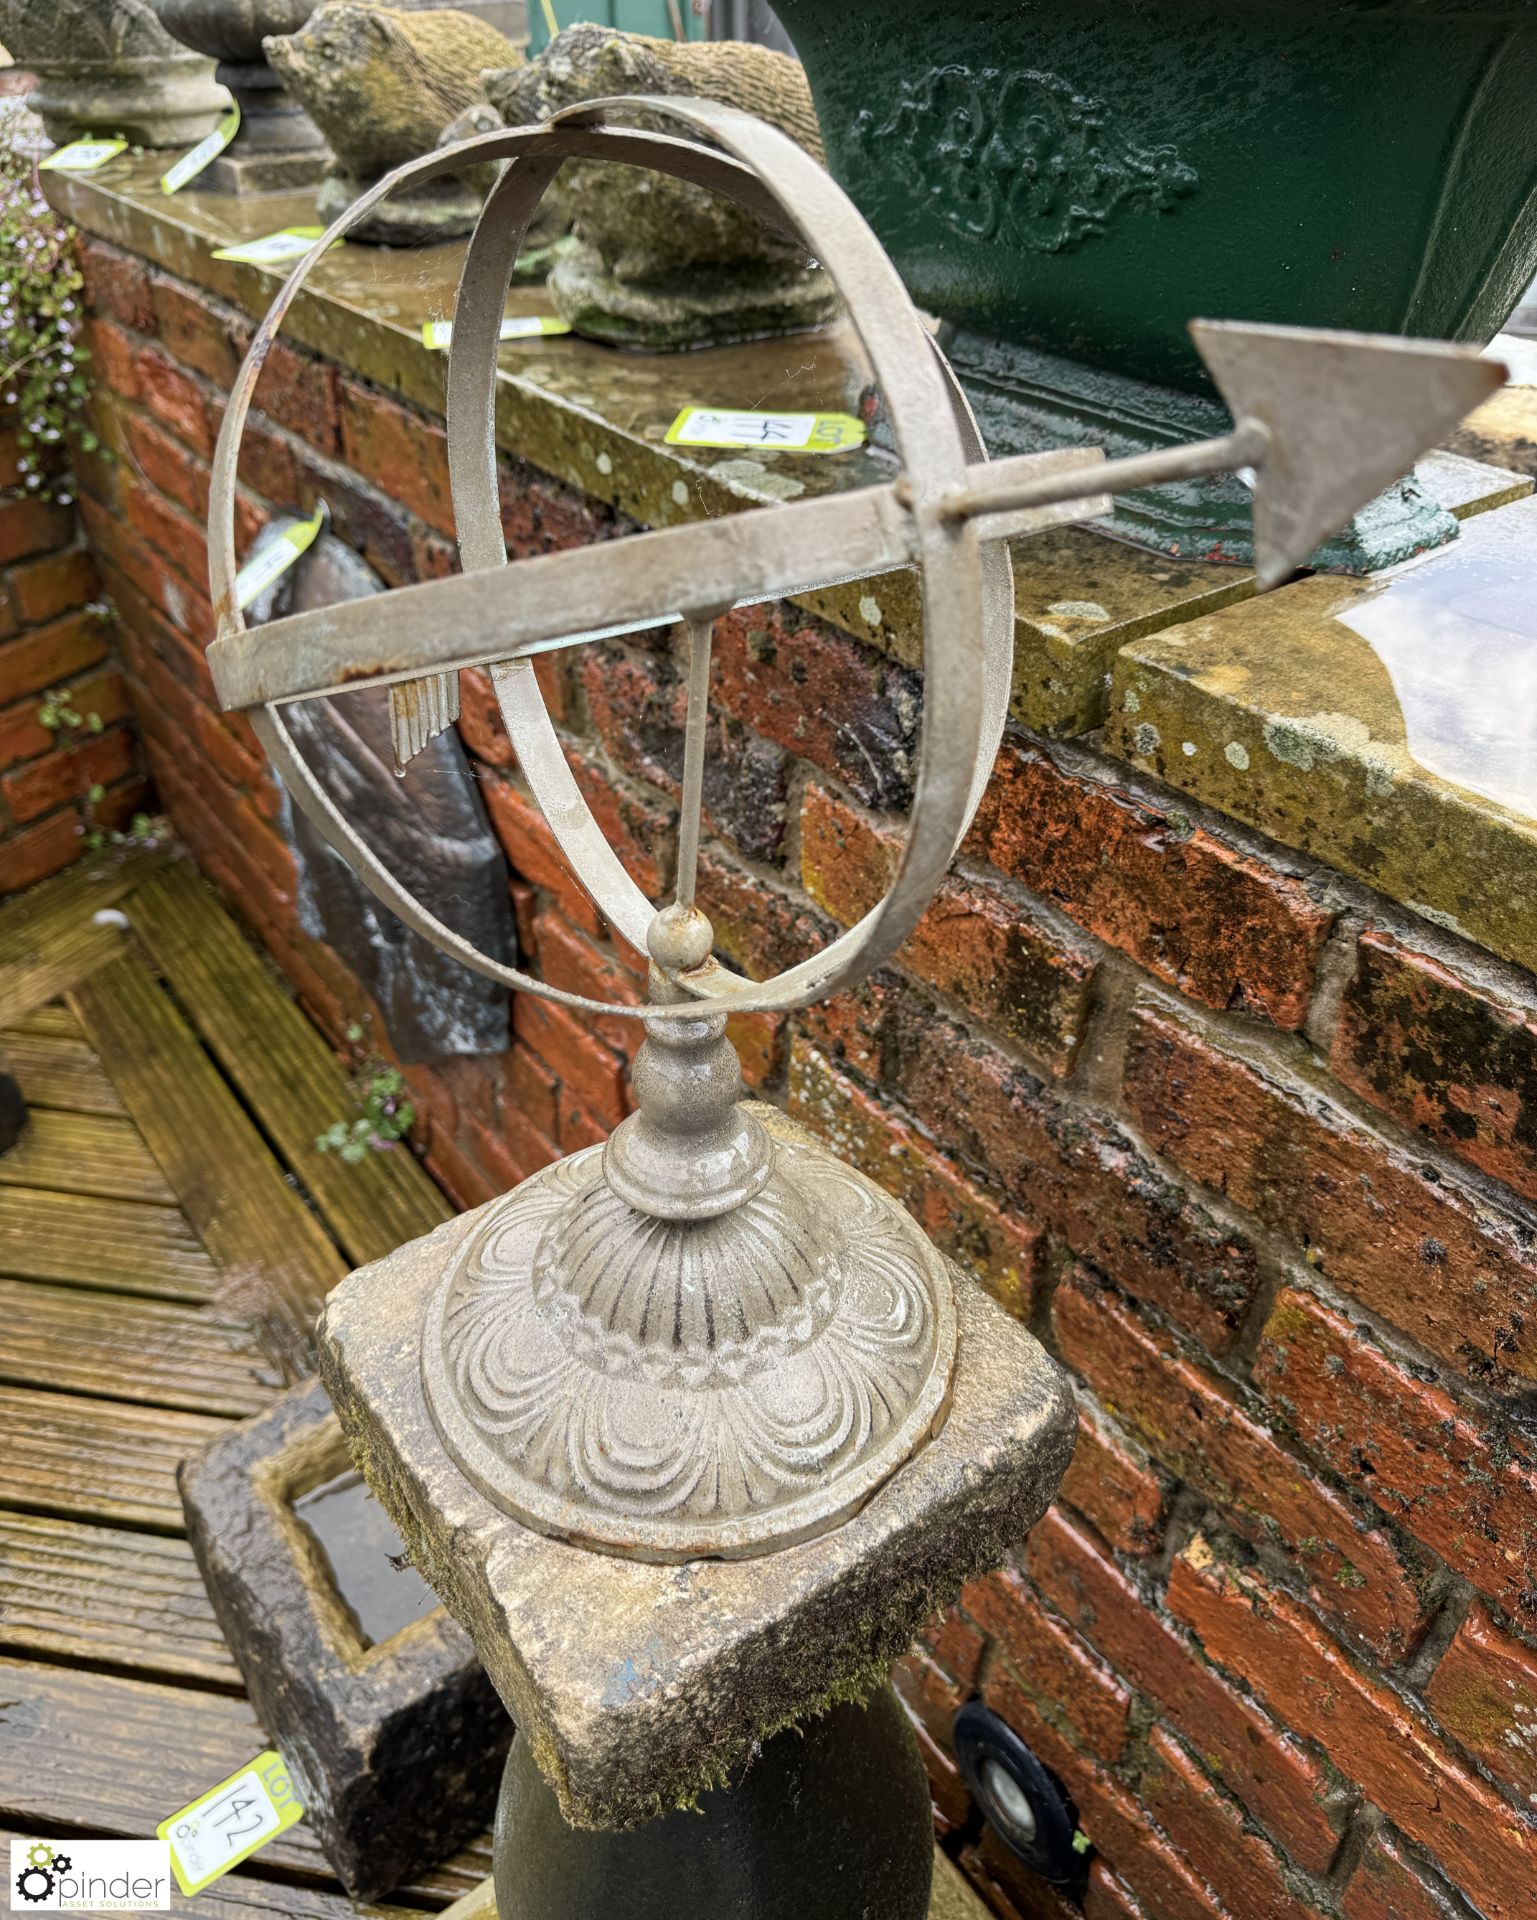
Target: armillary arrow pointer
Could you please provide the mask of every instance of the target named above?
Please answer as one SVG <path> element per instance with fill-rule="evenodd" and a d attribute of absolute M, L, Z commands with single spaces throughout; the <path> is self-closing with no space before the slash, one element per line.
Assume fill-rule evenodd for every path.
<path fill-rule="evenodd" d="M 792 505 L 779 505 L 523 561 L 513 571 L 483 571 L 398 589 L 385 598 L 322 608 L 252 632 L 226 634 L 211 645 L 208 658 L 223 705 L 241 709 L 507 661 L 545 650 L 677 622 L 685 589 L 691 605 L 738 606 L 810 591 L 915 563 L 919 514 L 987 541 L 1105 513 L 1110 494 L 1227 470 L 1252 475 L 1257 578 L 1262 592 L 1286 580 L 1324 538 L 1395 479 L 1504 382 L 1506 369 L 1470 348 L 1389 337 L 1231 322 L 1196 321 L 1190 332 L 1236 422 L 1226 435 L 1107 463 L 1098 449 L 1066 449 L 971 464 L 962 483 L 919 507 L 908 479 Z"/>

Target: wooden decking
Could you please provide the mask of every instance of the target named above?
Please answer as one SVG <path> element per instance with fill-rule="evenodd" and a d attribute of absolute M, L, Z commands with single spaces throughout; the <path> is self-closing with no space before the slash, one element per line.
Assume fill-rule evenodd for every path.
<path fill-rule="evenodd" d="M 268 1745 L 212 1614 L 183 1532 L 175 1466 L 228 1422 L 259 1410 L 305 1363 L 307 1329 L 319 1299 L 346 1270 L 437 1224 L 452 1209 L 404 1149 L 349 1166 L 314 1151 L 314 1136 L 347 1111 L 346 1078 L 323 1041 L 190 867 L 150 854 L 90 861 L 0 909 L 0 1055 L 33 1107 L 29 1133 L 0 1163 L 0 1837 L 151 1836 L 156 1823 Z M 335 1883 L 312 1835 L 302 1823 L 181 1910 L 213 1920 L 252 1914 L 308 1920 L 445 1907 L 489 1872 L 489 1843 L 474 1846 L 380 1908 L 354 1908 Z"/>

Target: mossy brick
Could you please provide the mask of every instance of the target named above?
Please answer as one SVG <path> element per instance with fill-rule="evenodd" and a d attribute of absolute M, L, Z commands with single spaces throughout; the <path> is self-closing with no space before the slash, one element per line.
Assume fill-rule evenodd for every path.
<path fill-rule="evenodd" d="M 1242 1009 L 1292 1029 L 1305 1019 L 1321 950 L 1335 916 L 1298 879 L 1256 856 L 1228 845 L 1172 807 L 1155 805 L 1085 771 L 1074 772 L 1038 750 L 1006 738 L 964 849 L 1049 902 L 1158 977 L 1209 1007 Z"/>
<path fill-rule="evenodd" d="M 1127 1745 L 1132 1703 L 1130 1690 L 1107 1663 L 1066 1623 L 1049 1612 L 1024 1577 L 1008 1566 L 964 1587 L 960 1604 L 995 1641 L 1000 1657 L 1009 1663 L 1015 1683 L 1033 1700 L 1037 1711 L 1083 1749 L 1111 1766 L 1120 1759 Z"/>
<path fill-rule="evenodd" d="M 1230 1911 L 1246 1920 L 1319 1920 L 1320 1907 L 1288 1885 L 1288 1872 L 1280 1854 L 1261 1836 L 1247 1829 L 1240 1807 L 1224 1796 L 1185 1746 L 1160 1725 L 1150 1733 L 1146 1762 L 1138 1779 L 1138 1793 L 1145 1807 Z"/>
<path fill-rule="evenodd" d="M 577 669 L 593 727 L 613 760 L 625 771 L 676 798 L 681 789 L 687 693 L 685 675 L 669 652 L 611 646 L 585 649 Z M 702 789 L 704 831 L 728 838 L 747 859 L 769 862 L 777 859 L 785 836 L 790 760 L 782 747 L 757 735 L 729 715 L 710 715 Z"/>
<path fill-rule="evenodd" d="M 961 1161 L 983 1170 L 1005 1192 L 1028 1195 L 1031 1212 L 1080 1254 L 1199 1337 L 1212 1353 L 1231 1347 L 1259 1283 L 1253 1241 L 1208 1210 L 1187 1189 L 1161 1172 L 1116 1124 L 1075 1100 L 1062 1097 L 990 1041 L 926 1010 L 910 995 L 892 997 L 880 1044 L 890 1090 L 935 1141 Z"/>
<path fill-rule="evenodd" d="M 18 892 L 55 873 L 76 859 L 82 850 L 82 833 L 78 818 L 72 813 L 62 813 L 7 837 L 0 844 L 1 895 Z"/>
<path fill-rule="evenodd" d="M 1001 1306 L 1023 1322 L 1031 1317 L 1044 1247 L 1042 1230 L 1026 1213 L 986 1192 L 896 1113 L 841 1072 L 799 1035 L 791 1043 L 786 1101 L 791 1114 L 900 1199 L 936 1243 L 971 1274 Z"/>
<path fill-rule="evenodd" d="M 88 235 L 80 235 L 77 244 L 77 258 L 83 282 L 83 300 L 89 309 L 110 315 L 116 321 L 140 334 L 153 335 L 157 328 L 157 316 L 151 292 L 150 272 L 142 258 Z"/>
<path fill-rule="evenodd" d="M 216 419 L 207 394 L 199 382 L 157 346 L 149 345 L 138 351 L 134 362 L 139 396 L 151 414 L 193 451 L 206 459 L 212 456 L 217 435 Z"/>
<path fill-rule="evenodd" d="M 1402 1842 L 1381 1830 L 1371 1838 L 1341 1897 L 1340 1908 L 1344 1920 L 1465 1920 L 1465 1909 L 1432 1881 L 1414 1861 Z"/>
<path fill-rule="evenodd" d="M 1131 1425 L 1169 1468 L 1224 1510 L 1231 1524 L 1248 1537 L 1278 1544 L 1297 1567 L 1319 1609 L 1334 1616 L 1390 1664 L 1399 1662 L 1417 1646 L 1431 1618 L 1424 1593 L 1432 1567 L 1401 1551 L 1367 1506 L 1354 1506 L 1279 1444 L 1272 1433 L 1215 1374 L 1180 1355 L 1172 1340 L 1141 1320 L 1118 1295 L 1079 1272 L 1057 1289 L 1052 1310 L 1060 1353 L 1111 1411 Z"/>
<path fill-rule="evenodd" d="M 339 401 L 340 451 L 347 464 L 438 532 L 453 534 L 454 520 L 448 465 L 447 436 L 444 426 L 380 393 L 349 380 L 342 381 Z"/>
<path fill-rule="evenodd" d="M 1370 1332 L 1300 1288 L 1283 1288 L 1260 1335 L 1253 1376 L 1272 1408 L 1315 1458 L 1365 1495 L 1478 1589 L 1537 1630 L 1537 1458 L 1525 1437 L 1440 1385 L 1431 1370 L 1402 1362 L 1383 1350 Z"/>
<path fill-rule="evenodd" d="M 1532 1200 L 1537 1200 L 1537 996 L 1489 985 L 1384 930 L 1372 928 L 1357 943 L 1354 967 L 1341 995 L 1330 1053 L 1330 1069 L 1345 1086 L 1436 1144 Z"/>
<path fill-rule="evenodd" d="M 1353 1799 L 1332 1777 L 1325 1766 L 1262 1709 L 1205 1663 L 1197 1646 L 1159 1611 L 1151 1596 L 1127 1576 L 1086 1529 L 1056 1508 L 1031 1533 L 1028 1549 L 1029 1574 L 1050 1603 L 1071 1621 L 1130 1683 L 1157 1704 L 1203 1758 L 1209 1769 L 1295 1861 L 1317 1874 L 1327 1871 L 1337 1852 Z"/>
<path fill-rule="evenodd" d="M 1473 1604 L 1425 1687 L 1425 1699 L 1443 1728 L 1495 1776 L 1516 1790 L 1528 1805 L 1537 1804 L 1537 1650 L 1502 1630 L 1485 1606 Z"/>
<path fill-rule="evenodd" d="M 8 704 L 66 682 L 101 661 L 108 652 L 109 626 L 88 613 L 72 613 L 0 645 L 0 704 Z"/>
<path fill-rule="evenodd" d="M 623 1118 L 630 1104 L 623 1059 L 592 1032 L 590 1026 L 564 1008 L 525 993 L 514 996 L 514 1028 L 517 1038 L 540 1057 L 561 1086 L 568 1088 L 592 1117 L 610 1128 Z"/>
<path fill-rule="evenodd" d="M 983 878 L 954 872 L 942 881 L 929 907 L 898 955 L 899 963 L 991 1025 L 1059 1077 L 1070 1071 L 1088 1022 L 1097 962 L 1088 943 Z M 879 903 L 895 874 L 901 843 L 900 831 L 859 812 L 820 783 L 811 780 L 804 788 L 800 812 L 801 880 L 812 900 L 844 925 L 851 926 Z"/>
<path fill-rule="evenodd" d="M 92 420 L 99 430 L 107 410 L 102 403 L 102 394 L 110 394 L 117 401 L 138 400 L 141 396 L 138 366 L 141 343 L 114 323 L 98 314 L 87 315 L 82 335 L 88 350 L 90 375 L 95 391 L 89 409 Z"/>
<path fill-rule="evenodd" d="M 132 732 L 125 728 L 116 728 L 101 735 L 88 737 L 76 745 L 63 745 L 25 767 L 0 777 L 0 795 L 15 822 L 28 823 L 86 794 L 94 786 L 106 786 L 134 771 L 137 763 Z"/>
<path fill-rule="evenodd" d="M 76 546 L 16 565 L 10 572 L 7 588 L 10 600 L 22 624 L 36 625 L 87 605 L 100 593 L 100 578 L 94 559 L 85 547 Z"/>
<path fill-rule="evenodd" d="M 1111 1430 L 1100 1414 L 1080 1405 L 1079 1437 L 1074 1459 L 1063 1482 L 1061 1497 L 1089 1520 L 1105 1540 L 1118 1551 L 1139 1557 L 1156 1551 L 1160 1543 L 1167 1495 L 1164 1483 L 1136 1442 Z"/>
<path fill-rule="evenodd" d="M 151 275 L 150 289 L 155 325 L 142 331 L 157 331 L 166 350 L 183 366 L 209 378 L 225 390 L 232 385 L 253 331 L 243 317 L 162 272 Z"/>
<path fill-rule="evenodd" d="M 716 623 L 712 665 L 712 697 L 757 733 L 841 779 L 862 802 L 878 809 L 905 808 L 912 797 L 922 707 L 919 677 L 834 628 L 779 603 L 734 610 Z"/>
<path fill-rule="evenodd" d="M 742 971 L 760 980 L 788 969 L 823 949 L 836 936 L 837 928 L 780 883 L 769 883 L 748 867 L 706 844 L 701 850 L 698 875 L 698 904 L 712 922 L 717 952 Z"/>
<path fill-rule="evenodd" d="M 602 934 L 603 921 L 577 878 L 542 814 L 523 791 L 510 780 L 491 778 L 481 781 L 481 790 L 492 824 L 514 873 L 554 895 L 567 919 L 590 934 Z"/>
<path fill-rule="evenodd" d="M 1408 1839 L 1426 1850 L 1488 1920 L 1527 1920 L 1537 1839 L 1537 1824 L 1461 1763 L 1412 1701 L 1351 1662 L 1306 1607 L 1255 1573 L 1238 1574 L 1218 1563 L 1205 1539 L 1198 1535 L 1173 1563 L 1169 1591 L 1170 1607 L 1199 1637 L 1208 1656 L 1247 1684 L 1287 1723 L 1327 1749 L 1332 1763 L 1376 1804 Z"/>
<path fill-rule="evenodd" d="M 1355 1121 L 1341 1106 L 1278 1064 L 1245 1058 L 1160 1012 L 1142 1010 L 1132 1020 L 1122 1085 L 1129 1108 L 1149 1144 L 1187 1175 L 1247 1211 L 1331 1281 L 1443 1359 L 1492 1382 L 1537 1378 L 1537 1241 L 1523 1221 L 1486 1202 Z"/>
<path fill-rule="evenodd" d="M 1126 1885 L 1100 1859 L 1091 1863 L 1083 1897 L 1082 1912 L 1085 1920 L 1148 1920 L 1147 1913 Z"/>
<path fill-rule="evenodd" d="M 8 566 L 31 557 L 70 546 L 74 537 L 74 520 L 68 507 L 42 500 L 41 499 L 0 499 L 0 566 Z"/>
<path fill-rule="evenodd" d="M 1458 644 L 1464 680 L 1440 670 L 1446 647 L 1423 642 L 1430 594 L 1447 594 L 1438 616 L 1456 625 L 1463 598 L 1478 631 L 1494 634 L 1476 599 L 1480 581 L 1499 577 L 1537 548 L 1537 500 L 1526 499 L 1466 521 L 1457 541 L 1384 585 L 1319 575 L 1125 647 L 1117 657 L 1105 746 L 1128 763 L 1290 847 L 1303 850 L 1498 955 L 1528 968 L 1537 954 L 1537 820 L 1520 798 L 1520 765 L 1501 773 L 1490 744 L 1505 723 L 1501 683 L 1488 681 L 1474 651 Z M 1407 708 L 1378 649 L 1349 623 L 1379 597 L 1397 591 L 1417 596 L 1406 630 L 1402 674 L 1430 671 L 1427 692 Z M 1446 745 L 1459 726 L 1483 744 L 1472 786 L 1437 768 L 1474 776 L 1473 762 Z"/>
<path fill-rule="evenodd" d="M 1152 1915 L 1177 1915 L 1180 1920 L 1230 1920 L 1223 1907 L 1180 1851 L 1152 1824 L 1131 1790 L 1057 1731 L 1018 1684 L 1010 1670 L 1000 1662 L 986 1677 L 983 1697 L 1066 1786 L 1077 1813 L 1079 1826 L 1100 1856 L 1124 1879 Z"/>

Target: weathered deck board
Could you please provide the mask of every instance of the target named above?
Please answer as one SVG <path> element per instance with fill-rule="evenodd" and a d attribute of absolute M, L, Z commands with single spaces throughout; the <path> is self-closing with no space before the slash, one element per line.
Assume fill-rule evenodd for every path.
<path fill-rule="evenodd" d="M 55 878 L 10 901 L 0 912 L 0 1026 L 6 1026 L 69 989 L 100 963 L 125 949 L 126 935 L 121 925 L 99 922 L 95 916 L 111 909 L 162 863 L 165 856 L 138 851 L 82 861 Z"/>
<path fill-rule="evenodd" d="M 14 1277 L 104 1288 L 123 1293 L 174 1300 L 203 1301 L 212 1298 L 218 1286 L 219 1272 L 178 1209 L 22 1188 L 0 1188 L 0 1273 Z"/>
<path fill-rule="evenodd" d="M 207 1416 L 62 1394 L 0 1386 L 0 1432 L 6 1439 L 0 1454 L 0 1505 L 24 1511 L 127 1524 L 178 1534 L 184 1519 L 174 1479 L 179 1461 L 225 1429 L 227 1422 Z"/>
<path fill-rule="evenodd" d="M 148 1673 L 184 1677 L 238 1691 L 241 1677 L 214 1616 L 190 1546 L 182 1539 L 26 1515 L 0 1513 L 0 1646 L 11 1655 L 57 1656 L 75 1663 L 140 1669 Z"/>
<path fill-rule="evenodd" d="M 247 1701 L 226 1695 L 0 1658 L 0 1816 L 12 1827 L 73 1828 L 150 1836 L 157 1822 L 233 1772 L 270 1743 Z M 304 1821 L 269 1842 L 256 1857 L 263 1869 L 280 1868 L 314 1879 L 330 1879 L 329 1868 L 310 1827 Z M 489 1840 L 461 1854 L 408 1891 L 445 1902 L 470 1890 L 489 1870 Z"/>
<path fill-rule="evenodd" d="M 77 1018 L 62 1000 L 54 1000 L 38 1006 L 15 1018 L 7 1027 L 8 1032 L 37 1036 L 47 1036 L 82 1039 L 83 1031 Z"/>
<path fill-rule="evenodd" d="M 232 1696 L 0 1657 L 0 1819 L 25 1830 L 38 1825 L 152 1837 L 156 1823 L 219 1782 L 270 1744 L 248 1701 Z M 302 1822 L 264 1847 L 261 1862 L 323 1880 L 330 1874 L 314 1833 Z"/>
<path fill-rule="evenodd" d="M 79 1113 L 121 1117 L 124 1111 L 119 1094 L 83 1038 L 13 1029 L 0 1031 L 0 1064 L 16 1078 L 29 1105 Z"/>
<path fill-rule="evenodd" d="M 346 1273 L 346 1265 L 322 1225 L 291 1186 L 251 1121 L 157 981 L 138 959 L 123 957 L 103 965 L 79 985 L 69 999 L 193 1227 L 223 1271 L 220 1301 L 236 1315 L 259 1314 L 273 1345 L 297 1368 L 306 1366 L 311 1325 L 324 1294 Z"/>
<path fill-rule="evenodd" d="M 170 1408 L 240 1417 L 260 1412 L 284 1381 L 262 1352 L 249 1327 L 191 1307 L 160 1302 L 130 1301 L 110 1293 L 0 1279 L 0 1381 L 17 1386 L 45 1385 L 52 1389 Z"/>
<path fill-rule="evenodd" d="M 174 1203 L 176 1198 L 138 1129 L 129 1120 L 40 1109 L 33 1112 L 20 1139 L 0 1159 L 0 1184 L 161 1204 Z"/>
<path fill-rule="evenodd" d="M 314 1139 L 327 1125 L 350 1114 L 347 1078 L 324 1039 L 274 981 L 267 967 L 194 870 L 179 864 L 155 873 L 125 904 L 132 926 L 218 1061 L 282 1156 L 314 1198 L 352 1263 L 363 1265 L 443 1222 L 453 1211 L 436 1186 L 405 1149 L 372 1155 L 353 1166 L 315 1151 Z"/>
<path fill-rule="evenodd" d="M 318 1887 L 263 1880 L 252 1876 L 251 1867 L 260 1865 L 259 1855 L 242 1871 L 229 1875 L 190 1901 L 173 1891 L 173 1911 L 192 1920 L 421 1920 L 420 1910 L 351 1902 L 342 1893 Z M 8 1859 L 12 1838 L 34 1839 L 34 1830 L 19 1831 L 0 1826 L 0 1865 Z M 42 1837 L 59 1839 L 58 1824 L 41 1823 Z"/>

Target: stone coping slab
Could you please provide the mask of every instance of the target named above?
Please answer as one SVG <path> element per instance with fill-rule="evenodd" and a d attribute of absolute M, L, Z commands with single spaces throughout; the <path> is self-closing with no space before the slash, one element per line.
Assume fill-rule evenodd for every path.
<path fill-rule="evenodd" d="M 1291 846 L 1301 848 L 1503 957 L 1529 968 L 1537 962 L 1537 664 L 1537 499 L 1528 498 L 1467 521 L 1459 542 L 1365 582 L 1320 575 L 1126 647 L 1117 658 L 1106 744 L 1134 765 Z"/>
<path fill-rule="evenodd" d="M 513 1729 L 463 1630 L 440 1605 L 373 1645 L 364 1638 L 315 1540 L 295 1512 L 294 1501 L 349 1469 L 346 1444 L 319 1380 L 285 1393 L 261 1415 L 232 1427 L 180 1468 L 179 1483 L 192 1546 L 214 1609 L 263 1725 L 293 1770 L 309 1819 L 334 1870 L 354 1897 L 375 1898 L 441 1862 L 488 1825 Z"/>
<path fill-rule="evenodd" d="M 955 1269 L 960 1334 L 952 1409 L 944 1429 L 853 1517 L 824 1537 L 759 1559 L 660 1566 L 596 1554 L 530 1531 L 492 1505 L 450 1462 L 430 1415 L 420 1377 L 419 1338 L 428 1302 L 456 1248 L 488 1209 L 480 1208 L 354 1274 L 331 1294 L 319 1332 L 324 1376 L 355 1455 L 425 1575 L 463 1625 L 573 1825 L 622 1829 L 674 1808 L 725 1777 L 763 1737 L 878 1683 L 926 1616 L 1020 1543 L 1053 1496 L 1074 1444 L 1074 1405 L 1065 1379 L 1032 1336 Z"/>
<path fill-rule="evenodd" d="M 497 390 L 497 436 L 501 448 L 649 527 L 661 527 L 772 502 L 889 479 L 890 460 L 872 449 L 832 458 L 768 451 L 758 454 L 667 447 L 662 438 L 681 406 L 691 402 L 797 410 L 855 410 L 870 374 L 852 328 L 846 321 L 815 333 L 679 355 L 636 355 L 570 336 L 504 346 Z M 1227 565 L 1178 561 L 1119 542 L 1093 528 L 1073 528 L 1012 542 L 1017 596 L 1015 717 L 1053 735 L 1079 733 L 1103 720 L 1110 657 L 1120 642 L 1253 592 L 1250 572 Z M 444 412 L 445 356 L 422 345 L 422 323 L 450 317 L 464 246 L 456 242 L 401 252 L 351 245 L 337 249 L 317 267 L 286 322 L 288 336 L 428 412 Z M 159 160 L 124 156 L 101 174 L 45 176 L 53 203 L 82 229 L 166 268 L 255 318 L 264 314 L 281 281 L 281 271 L 212 259 L 213 248 L 315 220 L 313 190 L 239 200 L 190 188 L 169 199 L 158 189 Z M 797 601 L 908 664 L 921 658 L 921 611 L 915 575 L 890 574 Z M 510 313 L 549 312 L 542 286 L 518 286 L 509 295 Z"/>

